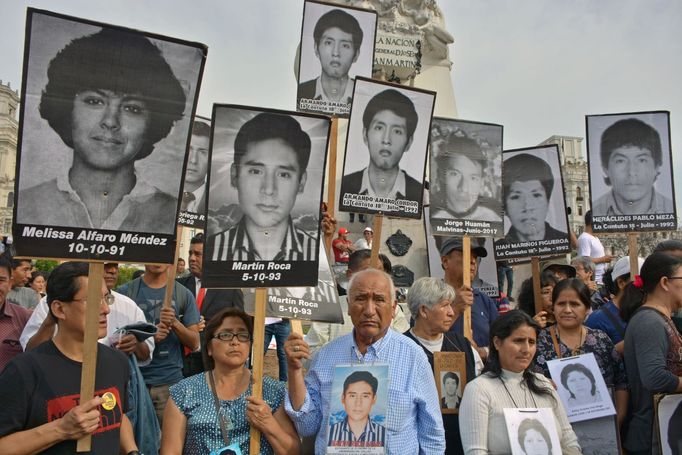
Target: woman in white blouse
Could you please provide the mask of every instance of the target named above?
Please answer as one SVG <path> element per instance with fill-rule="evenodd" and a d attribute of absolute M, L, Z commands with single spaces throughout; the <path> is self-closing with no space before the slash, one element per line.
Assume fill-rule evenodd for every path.
<path fill-rule="evenodd" d="M 489 356 L 483 374 L 468 384 L 465 390 L 460 409 L 460 430 L 465 454 L 511 454 L 511 448 L 503 412 L 504 408 L 550 408 L 553 412 L 561 446 L 560 454 L 569 455 L 582 453 L 578 443 L 559 398 L 550 381 L 543 376 L 530 371 L 529 367 L 535 355 L 537 334 L 540 328 L 531 317 L 519 310 L 513 310 L 499 317 L 492 325 L 490 335 L 491 339 Z"/>

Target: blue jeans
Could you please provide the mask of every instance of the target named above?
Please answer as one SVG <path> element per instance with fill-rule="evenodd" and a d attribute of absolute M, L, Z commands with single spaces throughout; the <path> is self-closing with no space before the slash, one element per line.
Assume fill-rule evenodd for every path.
<path fill-rule="evenodd" d="M 513 271 L 512 267 L 508 266 L 497 266 L 498 281 L 499 291 L 504 293 L 504 281 L 506 276 L 507 284 L 507 290 L 506 294 L 508 297 L 512 297 L 513 281 Z"/>
<path fill-rule="evenodd" d="M 273 336 L 275 337 L 277 348 L 277 353 L 279 368 L 279 381 L 287 381 L 287 363 L 284 348 L 284 344 L 291 332 L 291 327 L 288 320 L 264 326 L 265 328 L 264 353 L 267 353 L 268 347 Z"/>

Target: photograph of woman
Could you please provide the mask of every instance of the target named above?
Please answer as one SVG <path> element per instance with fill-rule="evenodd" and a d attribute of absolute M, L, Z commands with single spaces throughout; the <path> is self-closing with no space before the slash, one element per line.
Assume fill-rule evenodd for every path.
<path fill-rule="evenodd" d="M 530 366 L 536 352 L 536 344 L 539 327 L 530 316 L 519 310 L 512 310 L 500 316 L 492 325 L 490 333 L 491 342 L 488 362 L 482 374 L 466 386 L 460 408 L 460 427 L 464 452 L 469 453 L 512 454 L 512 449 L 505 420 L 505 409 L 532 408 L 547 408 L 551 410 L 560 443 L 560 454 L 569 455 L 582 453 L 575 434 L 569 422 L 563 406 L 549 379 L 531 371 Z"/>
<path fill-rule="evenodd" d="M 518 442 L 523 451 L 524 455 L 552 455 L 552 441 L 549 433 L 543 424 L 538 420 L 529 418 L 522 421 L 518 429 Z"/>
<path fill-rule="evenodd" d="M 561 383 L 569 395 L 567 402 L 571 407 L 578 407 L 591 405 L 602 401 L 602 397 L 597 387 L 595 377 L 589 369 L 580 363 L 576 363 L 565 366 L 561 373 Z"/>

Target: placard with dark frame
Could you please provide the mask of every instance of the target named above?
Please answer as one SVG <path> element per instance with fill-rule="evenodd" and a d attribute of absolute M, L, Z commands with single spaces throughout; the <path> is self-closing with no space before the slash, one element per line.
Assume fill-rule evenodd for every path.
<path fill-rule="evenodd" d="M 677 225 L 670 126 L 670 113 L 666 110 L 645 112 L 592 115 L 586 116 L 587 157 L 590 192 L 590 202 L 593 218 L 593 231 L 598 232 L 625 232 L 675 230 Z"/>
<path fill-rule="evenodd" d="M 320 236 L 320 215 L 326 159 L 331 123 L 329 116 L 227 104 L 215 104 L 213 108 L 211 138 L 209 155 L 208 200 L 206 239 L 203 261 L 203 286 L 214 288 L 317 286 L 318 271 Z"/>
<path fill-rule="evenodd" d="M 28 7 L 21 98 L 24 102 L 19 121 L 13 228 L 17 256 L 100 260 L 119 262 L 171 263 L 174 257 L 178 206 L 190 135 L 189 123 L 195 112 L 207 50 L 205 45 L 36 9 Z"/>
<path fill-rule="evenodd" d="M 424 183 L 425 177 L 428 143 L 436 92 L 402 86 L 359 77 L 355 81 L 352 109 L 349 121 L 339 202 L 339 211 L 359 213 L 382 214 L 393 217 L 421 219 Z"/>
<path fill-rule="evenodd" d="M 503 233 L 503 207 L 501 181 L 502 173 L 502 157 L 503 125 L 435 117 L 432 122 L 430 142 L 431 152 L 429 156 L 431 181 L 430 196 L 432 234 L 437 235 L 464 235 L 494 237 L 501 237 Z"/>
<path fill-rule="evenodd" d="M 300 46 L 300 55 L 298 69 L 297 110 L 304 112 L 319 113 L 347 118 L 351 108 L 354 77 L 359 76 L 371 77 L 372 73 L 378 16 L 376 11 L 309 0 L 305 0 L 304 5 Z M 334 101 L 329 98 L 339 98 Z"/>
<path fill-rule="evenodd" d="M 205 229 L 206 219 L 206 207 L 208 164 L 208 155 L 210 140 L 211 119 L 196 115 L 194 119 L 188 153 L 186 169 L 183 180 L 183 185 L 178 224 L 184 226 Z"/>
<path fill-rule="evenodd" d="M 503 151 L 502 177 L 503 199 L 505 207 L 505 237 L 494 242 L 495 256 L 497 260 L 506 260 L 512 258 L 559 255 L 570 251 L 570 246 L 564 187 L 560 164 L 559 150 L 557 145 L 540 146 Z"/>

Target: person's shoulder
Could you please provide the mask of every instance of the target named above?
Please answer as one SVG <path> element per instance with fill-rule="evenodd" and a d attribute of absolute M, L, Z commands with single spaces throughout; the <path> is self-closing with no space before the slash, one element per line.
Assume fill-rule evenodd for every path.
<path fill-rule="evenodd" d="M 593 216 L 604 216 L 608 214 L 611 205 L 610 201 L 612 200 L 611 189 L 608 190 L 608 191 L 594 200 L 592 206 L 592 210 Z"/>
<path fill-rule="evenodd" d="M 305 99 L 310 99 L 314 98 L 317 80 L 316 78 L 303 82 L 298 85 L 298 97 Z"/>
<path fill-rule="evenodd" d="M 422 359 L 428 363 L 428 359 L 422 348 L 410 338 L 394 330 L 390 329 L 387 332 L 389 347 L 399 349 L 408 353 L 413 357 Z"/>
<path fill-rule="evenodd" d="M 201 372 L 187 377 L 172 385 L 168 389 L 172 392 L 180 392 L 188 390 L 198 390 L 198 387 L 204 382 L 205 372 Z"/>
<path fill-rule="evenodd" d="M 286 392 L 286 383 L 275 379 L 269 376 L 263 376 L 263 391 L 273 396 L 281 396 L 283 397 Z"/>
<path fill-rule="evenodd" d="M 553 227 L 548 223 L 546 221 L 546 224 L 544 240 L 548 240 L 567 237 L 568 233 L 564 231 L 562 231 Z"/>
<path fill-rule="evenodd" d="M 193 276 L 190 272 L 190 275 L 181 277 L 175 279 L 176 282 L 184 287 L 189 289 L 190 287 L 195 285 L 194 278 L 194 274 Z"/>
<path fill-rule="evenodd" d="M 405 170 L 400 170 L 405 174 L 406 190 L 406 195 L 407 199 L 412 200 L 417 200 L 421 198 L 421 194 L 423 189 L 423 185 L 419 181 L 408 174 Z"/>
<path fill-rule="evenodd" d="M 120 351 L 111 347 L 107 346 L 102 343 L 98 343 L 98 364 L 100 360 L 110 365 L 115 365 L 116 363 L 127 366 L 129 361 L 127 355 Z"/>
<path fill-rule="evenodd" d="M 6 306 L 5 311 L 11 311 L 15 315 L 21 319 L 22 319 L 24 324 L 28 321 L 32 313 L 31 311 L 15 303 L 6 300 L 5 303 Z"/>
<path fill-rule="evenodd" d="M 39 202 L 30 197 L 34 195 L 42 197 L 49 197 L 55 193 L 60 192 L 57 182 L 57 178 L 55 178 L 33 186 L 19 191 L 20 196 L 31 199 L 30 203 Z"/>
<path fill-rule="evenodd" d="M 122 292 L 127 292 L 128 288 L 128 283 L 125 283 L 115 290 L 110 291 L 114 297 L 114 301 L 116 306 L 122 307 L 126 310 L 130 310 L 139 309 L 135 301 Z M 122 288 L 125 286 L 124 290 Z"/>
<path fill-rule="evenodd" d="M 362 182 L 363 174 L 366 168 L 362 168 L 364 169 L 343 176 L 342 181 L 343 191 L 350 193 L 359 193 Z"/>

